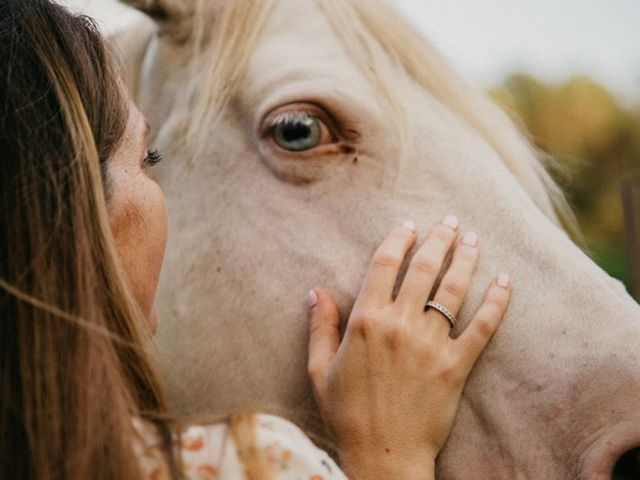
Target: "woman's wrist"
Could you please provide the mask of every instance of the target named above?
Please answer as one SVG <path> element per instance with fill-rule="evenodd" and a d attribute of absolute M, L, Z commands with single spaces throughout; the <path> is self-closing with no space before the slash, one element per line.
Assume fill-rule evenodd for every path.
<path fill-rule="evenodd" d="M 374 452 L 368 455 L 353 455 L 340 453 L 339 456 L 341 468 L 350 480 L 434 480 L 435 476 L 435 457 L 431 455 L 426 455 L 411 459 L 395 457 L 391 452 L 378 453 Z"/>

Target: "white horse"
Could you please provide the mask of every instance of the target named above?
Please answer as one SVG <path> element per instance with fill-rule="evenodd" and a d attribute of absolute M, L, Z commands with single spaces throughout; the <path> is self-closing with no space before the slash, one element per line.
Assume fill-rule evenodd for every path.
<path fill-rule="evenodd" d="M 172 224 L 168 258 L 158 300 L 163 320 L 157 340 L 164 353 L 175 404 L 185 412 L 201 413 L 249 407 L 275 410 L 323 435 L 306 376 L 307 288 L 321 284 L 334 294 L 346 319 L 371 255 L 387 229 L 404 218 L 414 218 L 423 232 L 441 215 L 456 213 L 464 228 L 477 230 L 483 250 L 476 279 L 453 335 L 458 335 L 477 307 L 490 276 L 504 269 L 513 275 L 514 291 L 508 315 L 468 382 L 452 433 L 438 461 L 439 479 L 599 479 L 614 478 L 640 478 L 635 448 L 640 446 L 640 413 L 634 413 L 640 394 L 640 310 L 624 289 L 589 260 L 562 230 L 554 210 L 571 219 L 561 195 L 528 144 L 507 119 L 479 91 L 466 85 L 439 55 L 391 6 L 379 0 L 128 0 L 155 19 L 156 27 L 143 43 L 141 30 L 124 36 L 131 81 L 139 103 L 157 132 L 157 143 L 168 158 L 156 173 L 167 194 Z"/>

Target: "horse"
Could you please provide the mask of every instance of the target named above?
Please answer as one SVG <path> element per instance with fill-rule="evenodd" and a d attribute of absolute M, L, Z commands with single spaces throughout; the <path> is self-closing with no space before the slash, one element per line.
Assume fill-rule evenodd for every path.
<path fill-rule="evenodd" d="M 154 173 L 166 192 L 171 221 L 168 253 L 157 301 L 162 322 L 156 338 L 175 407 L 185 415 L 203 415 L 247 408 L 280 412 L 325 442 L 331 442 L 321 423 L 306 374 L 307 290 L 319 284 L 330 290 L 338 302 L 343 322 L 347 319 L 373 251 L 390 227 L 404 218 L 415 220 L 421 233 L 445 214 L 456 213 L 464 230 L 474 229 L 480 237 L 481 256 L 475 279 L 451 336 L 459 336 L 479 305 L 489 279 L 501 270 L 511 272 L 514 288 L 506 318 L 468 379 L 451 435 L 437 461 L 437 477 L 443 479 L 608 479 L 639 478 L 640 413 L 633 413 L 640 393 L 640 309 L 623 287 L 592 262 L 567 233 L 573 222 L 570 209 L 542 159 L 514 123 L 477 88 L 466 82 L 394 6 L 382 0 L 124 0 L 153 19 L 116 40 L 125 56 L 132 91 L 155 131 L 155 141 L 167 159 Z"/>

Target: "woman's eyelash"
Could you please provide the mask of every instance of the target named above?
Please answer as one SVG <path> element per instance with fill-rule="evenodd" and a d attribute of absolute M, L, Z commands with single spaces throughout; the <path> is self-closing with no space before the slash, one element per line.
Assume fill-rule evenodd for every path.
<path fill-rule="evenodd" d="M 147 151 L 147 155 L 144 160 L 144 164 L 151 167 L 157 164 L 162 161 L 162 155 L 160 151 L 156 149 L 155 149 Z"/>

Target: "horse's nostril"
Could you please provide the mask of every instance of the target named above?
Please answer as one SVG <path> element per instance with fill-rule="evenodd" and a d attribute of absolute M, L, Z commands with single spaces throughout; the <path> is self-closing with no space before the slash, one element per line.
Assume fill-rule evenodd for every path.
<path fill-rule="evenodd" d="M 612 480 L 636 480 L 640 479 L 640 448 L 635 448 L 628 451 L 621 456 L 617 461 L 613 469 Z"/>

